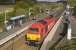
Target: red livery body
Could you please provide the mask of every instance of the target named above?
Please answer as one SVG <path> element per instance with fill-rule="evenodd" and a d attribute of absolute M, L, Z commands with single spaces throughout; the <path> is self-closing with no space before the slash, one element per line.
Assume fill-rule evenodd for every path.
<path fill-rule="evenodd" d="M 48 34 L 48 32 L 52 29 L 55 24 L 57 20 L 58 19 L 50 16 L 48 17 L 43 18 L 45 19 L 40 20 L 33 24 L 31 26 L 29 29 L 27 34 L 26 35 L 26 40 L 29 42 L 34 41 L 32 42 L 39 43 L 39 45 Z"/>

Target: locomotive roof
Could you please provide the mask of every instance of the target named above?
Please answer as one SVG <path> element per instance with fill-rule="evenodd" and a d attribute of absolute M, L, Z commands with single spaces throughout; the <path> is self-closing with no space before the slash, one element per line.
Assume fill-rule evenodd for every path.
<path fill-rule="evenodd" d="M 44 28 L 46 26 L 44 24 L 40 23 L 34 23 L 33 25 L 32 23 L 32 28 Z"/>
<path fill-rule="evenodd" d="M 52 21 L 52 19 L 47 18 L 43 19 L 48 23 Z"/>
<path fill-rule="evenodd" d="M 43 24 L 47 24 L 47 22 L 46 21 L 42 19 L 43 20 L 36 21 Z"/>

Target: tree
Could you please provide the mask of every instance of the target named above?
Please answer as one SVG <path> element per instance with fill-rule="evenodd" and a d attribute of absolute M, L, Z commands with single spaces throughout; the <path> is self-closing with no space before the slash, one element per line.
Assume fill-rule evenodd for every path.
<path fill-rule="evenodd" d="M 22 0 L 16 3 L 16 8 L 23 8 L 23 9 L 31 7 L 32 7 L 35 3 L 36 5 L 35 0 Z"/>
<path fill-rule="evenodd" d="M 76 0 L 69 0 L 70 5 L 72 6 L 76 6 Z"/>
<path fill-rule="evenodd" d="M 75 15 L 76 15 L 76 0 L 69 0 L 70 5 L 75 8 L 72 9 L 74 13 L 72 14 Z"/>
<path fill-rule="evenodd" d="M 0 15 L 0 23 L 3 23 L 4 19 L 4 16 Z"/>

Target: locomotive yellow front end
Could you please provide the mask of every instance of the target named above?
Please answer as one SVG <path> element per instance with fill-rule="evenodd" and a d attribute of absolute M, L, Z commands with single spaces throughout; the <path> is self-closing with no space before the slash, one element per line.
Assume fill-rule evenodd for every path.
<path fill-rule="evenodd" d="M 40 34 L 34 33 L 27 33 L 26 37 L 27 41 L 40 41 Z"/>

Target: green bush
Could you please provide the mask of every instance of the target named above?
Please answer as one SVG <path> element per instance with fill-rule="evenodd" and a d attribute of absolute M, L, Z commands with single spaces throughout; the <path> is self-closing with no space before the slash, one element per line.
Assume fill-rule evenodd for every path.
<path fill-rule="evenodd" d="M 4 16 L 0 15 L 0 23 L 3 23 L 4 19 Z"/>

